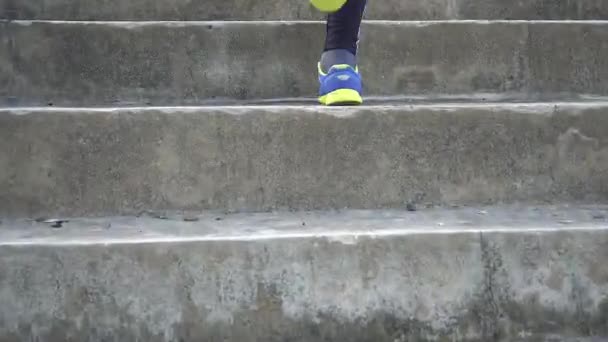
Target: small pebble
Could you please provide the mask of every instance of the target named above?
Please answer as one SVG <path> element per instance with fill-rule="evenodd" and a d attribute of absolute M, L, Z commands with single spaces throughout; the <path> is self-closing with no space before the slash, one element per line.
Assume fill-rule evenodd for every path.
<path fill-rule="evenodd" d="M 183 218 L 183 221 L 188 222 L 198 222 L 199 220 L 199 218 L 195 216 L 187 216 Z"/>
<path fill-rule="evenodd" d="M 220 221 L 223 219 L 221 217 L 217 217 L 216 216 L 215 221 Z"/>
<path fill-rule="evenodd" d="M 602 220 L 606 219 L 606 216 L 603 214 L 594 214 L 592 217 L 593 219 L 598 220 Z"/>
<path fill-rule="evenodd" d="M 559 220 L 561 221 L 557 221 L 561 224 L 571 224 L 575 221 L 569 220 Z"/>
<path fill-rule="evenodd" d="M 306 226 L 306 223 L 304 222 L 302 222 L 302 226 Z"/>
<path fill-rule="evenodd" d="M 408 204 L 407 202 L 406 208 L 408 211 L 413 212 L 417 211 L 417 208 L 415 204 L 411 202 L 409 202 Z"/>

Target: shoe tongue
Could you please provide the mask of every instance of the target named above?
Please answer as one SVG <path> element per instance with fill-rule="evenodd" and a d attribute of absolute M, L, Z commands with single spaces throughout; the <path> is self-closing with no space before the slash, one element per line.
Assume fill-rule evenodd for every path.
<path fill-rule="evenodd" d="M 343 70 L 347 69 L 352 68 L 349 64 L 339 64 L 337 65 L 333 65 L 330 69 L 330 73 L 333 70 Z"/>

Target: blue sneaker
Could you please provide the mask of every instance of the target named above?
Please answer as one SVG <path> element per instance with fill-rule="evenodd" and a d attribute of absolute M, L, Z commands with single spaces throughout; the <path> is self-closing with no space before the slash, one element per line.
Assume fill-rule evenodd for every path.
<path fill-rule="evenodd" d="M 320 87 L 319 96 L 319 102 L 324 105 L 360 105 L 363 101 L 361 96 L 362 88 L 362 84 L 361 77 L 357 69 L 346 64 L 336 65 L 332 66 L 328 72 L 324 73 L 319 62 L 318 67 Z"/>

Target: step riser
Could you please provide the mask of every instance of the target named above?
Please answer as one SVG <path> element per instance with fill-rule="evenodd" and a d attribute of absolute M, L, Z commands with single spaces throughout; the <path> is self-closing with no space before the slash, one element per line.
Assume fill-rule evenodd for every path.
<path fill-rule="evenodd" d="M 547 233 L 484 233 L 402 236 L 387 238 L 362 238 L 346 243 L 319 238 L 249 242 L 216 242 L 54 247 L 44 246 L 0 247 L 0 341 L 42 340 L 51 342 L 68 340 L 91 341 L 105 340 L 118 341 L 318 341 L 428 341 L 447 340 L 470 341 L 537 341 L 541 340 L 568 341 L 591 335 L 607 337 L 608 294 L 608 234 L 604 231 L 574 232 Z"/>
<path fill-rule="evenodd" d="M 62 110 L 16 115 L 0 110 L 0 203 L 0 215 L 22 217 L 52 214 L 76 216 L 119 213 L 132 214 L 145 209 L 186 209 L 265 210 L 277 208 L 317 209 L 350 207 L 361 208 L 402 207 L 409 201 L 438 204 L 478 204 L 519 201 L 608 201 L 608 107 L 538 105 L 521 108 L 509 105 L 494 107 L 373 107 L 328 110 L 317 107 L 299 107 L 217 108 L 150 110 L 125 109 L 117 111 Z"/>
<path fill-rule="evenodd" d="M 146 0 L 112 1 L 80 0 L 56 0 L 41 4 L 41 0 L 0 0 L 0 18 L 23 19 L 78 20 L 257 20 L 282 20 L 319 19 L 323 16 L 311 8 L 306 0 L 282 0 L 280 4 L 273 0 L 214 0 L 200 1 L 182 0 L 162 1 Z M 531 0 L 512 2 L 496 0 L 387 0 L 385 1 L 370 1 L 366 15 L 368 19 L 407 20 L 479 19 L 608 19 L 608 2 L 601 0 L 586 0 L 564 1 Z"/>
<path fill-rule="evenodd" d="M 190 104 L 218 98 L 249 99 L 314 96 L 317 90 L 316 67 L 324 34 L 323 23 L 272 23 L 128 24 L 63 24 L 14 22 L 4 25 L 0 33 L 0 63 L 3 69 L 0 81 L 8 86 L 0 91 L 0 103 L 7 105 L 97 105 L 119 103 L 158 104 Z M 402 23 L 367 23 L 363 29 L 361 67 L 365 81 L 365 92 L 369 95 L 422 95 L 488 93 L 508 94 L 516 98 L 554 99 L 564 100 L 579 94 L 608 95 L 608 46 L 605 42 L 608 24 L 588 23 L 478 23 Z"/>

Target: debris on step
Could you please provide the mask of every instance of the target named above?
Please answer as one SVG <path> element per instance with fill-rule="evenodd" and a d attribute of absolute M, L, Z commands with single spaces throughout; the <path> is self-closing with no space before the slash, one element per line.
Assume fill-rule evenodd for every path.
<path fill-rule="evenodd" d="M 146 210 L 144 210 L 140 212 L 135 216 L 138 217 L 147 216 L 152 218 L 164 220 L 168 220 L 169 218 L 167 214 L 152 211 Z"/>
<path fill-rule="evenodd" d="M 42 223 L 51 224 L 51 227 L 54 228 L 62 228 L 64 223 L 68 223 L 69 221 L 70 220 L 58 219 L 49 219 L 42 221 Z M 37 222 L 39 222 L 38 220 Z"/>
<path fill-rule="evenodd" d="M 184 222 L 198 222 L 200 220 L 199 217 L 195 216 L 184 216 L 183 219 Z"/>

